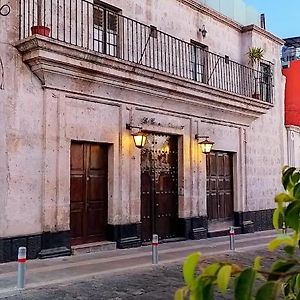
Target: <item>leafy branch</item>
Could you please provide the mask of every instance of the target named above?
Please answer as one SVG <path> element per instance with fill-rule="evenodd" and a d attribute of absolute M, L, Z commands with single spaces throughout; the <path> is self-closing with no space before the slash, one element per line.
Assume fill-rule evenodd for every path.
<path fill-rule="evenodd" d="M 300 300 L 300 261 L 296 258 L 299 253 L 300 227 L 300 170 L 292 167 L 284 167 L 282 171 L 282 184 L 285 191 L 275 196 L 275 202 L 277 205 L 273 215 L 273 224 L 278 233 L 281 225 L 285 225 L 292 231 L 292 235 L 282 234 L 278 234 L 277 237 L 270 241 L 268 245 L 268 250 L 273 251 L 283 246 L 286 257 L 277 259 L 268 271 L 261 269 L 261 257 L 256 257 L 253 263 L 253 265 L 244 269 L 236 264 L 221 262 L 216 262 L 204 267 L 200 265 L 201 252 L 197 252 L 193 253 L 186 258 L 183 265 L 183 274 L 185 286 L 177 290 L 175 296 L 175 300 L 214 300 L 216 290 L 225 295 L 228 291 L 231 280 L 234 284 L 233 296 L 235 300 L 274 300 L 279 298 L 287 300 Z"/>

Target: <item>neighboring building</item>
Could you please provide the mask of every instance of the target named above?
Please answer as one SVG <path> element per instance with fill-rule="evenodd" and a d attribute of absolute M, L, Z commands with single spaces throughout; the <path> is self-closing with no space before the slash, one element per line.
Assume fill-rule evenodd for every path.
<path fill-rule="evenodd" d="M 300 37 L 294 37 L 285 39 L 285 44 L 282 50 L 282 57 L 283 73 L 286 77 L 285 100 L 285 123 L 287 131 L 287 140 L 288 162 L 289 165 L 299 167 L 300 165 L 300 83 Z"/>
<path fill-rule="evenodd" d="M 109 0 L 105 3 L 98 1 L 21 0 L 10 2 L 12 12 L 7 16 L 0 16 L 0 40 L 0 57 L 2 69 L 0 112 L 0 262 L 16 259 L 16 248 L 21 245 L 27 245 L 30 258 L 69 254 L 71 246 L 102 241 L 113 241 L 121 248 L 139 246 L 150 241 L 153 233 L 157 233 L 162 240 L 185 238 L 197 239 L 227 233 L 228 225 L 235 225 L 239 232 L 270 229 L 276 191 L 280 190 L 280 172 L 284 162 L 284 85 L 278 53 L 283 41 L 255 25 L 243 26 L 194 0 L 166 0 L 162 1 L 134 0 L 127 1 Z M 247 51 L 251 47 L 261 47 L 266 51 L 258 71 L 248 67 Z M 208 136 L 214 143 L 213 151 L 206 155 L 201 152 L 196 136 Z M 132 135 L 138 126 L 147 137 L 147 142 L 142 151 L 134 146 Z"/>

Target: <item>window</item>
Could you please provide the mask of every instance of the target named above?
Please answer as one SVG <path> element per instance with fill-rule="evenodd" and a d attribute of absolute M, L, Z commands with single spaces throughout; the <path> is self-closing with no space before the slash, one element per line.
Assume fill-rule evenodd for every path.
<path fill-rule="evenodd" d="M 191 79 L 195 80 L 196 81 L 204 83 L 208 83 L 208 52 L 208 48 L 207 46 L 194 41 L 191 41 L 191 60 L 190 65 Z"/>
<path fill-rule="evenodd" d="M 119 17 L 118 13 L 120 13 L 120 9 L 107 5 L 99 1 L 95 1 L 94 6 L 93 13 L 94 35 L 94 50 L 99 52 L 113 56 L 117 56 L 118 54 L 119 25 Z"/>
<path fill-rule="evenodd" d="M 271 102 L 272 100 L 272 81 L 271 66 L 265 63 L 260 63 L 260 99 L 267 102 Z"/>

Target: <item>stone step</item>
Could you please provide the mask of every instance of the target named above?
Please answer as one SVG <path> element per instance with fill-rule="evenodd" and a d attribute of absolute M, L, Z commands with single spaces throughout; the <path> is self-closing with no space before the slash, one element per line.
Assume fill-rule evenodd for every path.
<path fill-rule="evenodd" d="M 214 230 L 208 231 L 208 238 L 218 237 L 223 236 L 229 235 L 229 230 L 227 227 L 226 229 Z M 234 226 L 236 227 L 234 227 L 235 233 L 236 234 L 240 234 L 242 233 L 241 228 L 241 227 Z"/>
<path fill-rule="evenodd" d="M 103 241 L 101 242 L 97 242 L 84 244 L 73 246 L 72 247 L 72 254 L 74 255 L 92 253 L 104 251 L 108 251 L 115 250 L 116 248 L 116 242 L 107 241 Z"/>

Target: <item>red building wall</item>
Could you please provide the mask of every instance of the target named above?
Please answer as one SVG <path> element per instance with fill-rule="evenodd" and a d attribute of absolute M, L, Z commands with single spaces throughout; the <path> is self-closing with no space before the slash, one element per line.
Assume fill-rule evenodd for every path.
<path fill-rule="evenodd" d="M 283 73 L 286 77 L 285 102 L 285 125 L 293 125 L 300 126 L 300 60 L 296 60 L 291 62 L 288 68 L 283 69 Z"/>

